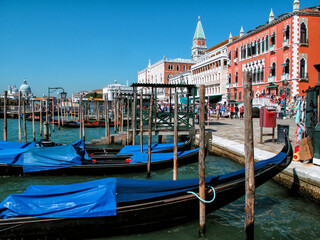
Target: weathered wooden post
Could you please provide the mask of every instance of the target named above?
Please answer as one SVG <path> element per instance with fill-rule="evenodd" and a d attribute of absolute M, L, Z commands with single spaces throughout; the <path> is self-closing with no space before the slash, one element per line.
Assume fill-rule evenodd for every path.
<path fill-rule="evenodd" d="M 54 127 L 55 123 L 55 109 L 54 98 L 52 98 L 52 131 L 55 132 L 55 125 Z"/>
<path fill-rule="evenodd" d="M 254 151 L 253 134 L 252 111 L 252 83 L 250 78 L 248 72 L 243 72 L 244 92 L 244 109 L 245 139 L 245 171 L 246 193 L 245 197 L 246 201 L 245 206 L 245 239 L 254 239 L 254 214 L 255 192 L 254 165 Z"/>
<path fill-rule="evenodd" d="M 99 123 L 100 119 L 100 103 L 101 102 L 97 101 L 97 120 Z"/>
<path fill-rule="evenodd" d="M 143 88 L 141 88 L 140 91 L 140 144 L 141 154 L 143 151 Z"/>
<path fill-rule="evenodd" d="M 21 133 L 22 135 L 21 130 L 21 95 L 22 95 L 21 91 L 19 91 L 19 95 L 18 106 L 18 128 L 19 142 L 21 142 L 21 137 L 22 139 Z"/>
<path fill-rule="evenodd" d="M 4 91 L 4 139 L 3 137 L 4 141 L 7 141 L 7 91 Z"/>
<path fill-rule="evenodd" d="M 178 160 L 178 95 L 177 91 L 175 91 L 174 98 L 174 153 L 173 176 L 173 180 L 177 180 L 177 176 Z"/>
<path fill-rule="evenodd" d="M 130 108 L 130 100 L 128 95 L 127 102 L 127 146 L 129 143 L 129 129 L 130 127 L 129 122 L 129 118 L 130 114 L 129 116 Z"/>
<path fill-rule="evenodd" d="M 33 136 L 33 140 L 35 143 L 36 139 L 35 126 L 35 117 L 34 104 L 34 100 L 32 100 L 32 124 Z"/>
<path fill-rule="evenodd" d="M 150 177 L 151 173 L 151 153 L 152 135 L 152 119 L 153 109 L 154 99 L 153 88 L 152 90 L 150 102 L 149 111 L 149 122 L 148 131 L 149 129 L 148 136 L 148 157 L 147 172 L 147 176 Z"/>
<path fill-rule="evenodd" d="M 44 138 L 45 140 L 49 140 L 49 125 L 50 127 L 49 120 L 48 112 L 49 110 L 49 99 L 47 96 L 46 103 L 46 121 L 44 125 Z"/>
<path fill-rule="evenodd" d="M 79 138 L 82 139 L 82 116 L 83 118 L 81 111 L 82 113 L 82 96 L 80 96 L 80 100 L 78 104 L 78 119 L 80 127 L 79 132 Z"/>
<path fill-rule="evenodd" d="M 40 112 L 39 113 L 40 129 L 40 135 L 42 138 L 43 134 L 43 121 L 42 106 L 42 100 L 40 100 L 40 104 L 39 109 Z"/>
<path fill-rule="evenodd" d="M 85 140 L 85 115 L 84 117 L 85 112 L 83 110 L 83 104 L 84 106 L 83 102 L 81 105 L 82 105 L 81 113 L 82 115 L 82 119 L 81 117 L 82 121 L 82 138 L 84 142 Z M 85 109 L 87 109 L 86 106 L 87 106 L 87 102 L 85 105 Z"/>
<path fill-rule="evenodd" d="M 61 125 L 60 118 L 60 100 L 58 99 L 57 103 L 57 107 L 58 121 L 58 129 L 60 130 Z"/>
<path fill-rule="evenodd" d="M 200 89 L 200 111 L 199 118 L 200 116 L 199 129 L 199 195 L 201 199 L 205 199 L 205 86 L 201 84 Z M 199 232 L 201 237 L 205 236 L 206 226 L 206 212 L 205 203 L 201 201 L 198 203 L 200 204 L 199 209 L 199 218 L 200 228 Z"/>
<path fill-rule="evenodd" d="M 24 141 L 27 142 L 27 135 L 26 120 L 26 105 L 25 100 L 22 101 L 23 107 L 23 120 L 24 136 Z"/>
<path fill-rule="evenodd" d="M 64 109 L 63 107 L 64 113 L 64 121 L 67 121 L 66 114 L 66 102 L 64 99 L 63 103 L 64 101 Z"/>
<path fill-rule="evenodd" d="M 133 90 L 133 95 L 132 112 L 132 122 L 131 120 L 132 126 L 132 145 L 135 145 L 136 128 L 136 108 L 137 94 L 135 90 L 135 87 Z"/>
<path fill-rule="evenodd" d="M 125 131 L 124 130 L 124 115 L 125 103 L 123 98 L 121 101 L 121 132 Z"/>
<path fill-rule="evenodd" d="M 60 112 L 61 122 L 62 126 L 64 126 L 63 111 L 63 99 L 61 99 L 60 104 Z"/>

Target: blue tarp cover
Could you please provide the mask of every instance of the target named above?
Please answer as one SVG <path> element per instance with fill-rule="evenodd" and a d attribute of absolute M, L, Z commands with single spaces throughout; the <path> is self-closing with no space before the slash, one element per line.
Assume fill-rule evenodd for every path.
<path fill-rule="evenodd" d="M 133 154 L 137 152 L 141 152 L 141 146 L 139 145 L 126 145 L 126 146 L 122 148 L 118 154 L 118 155 L 122 155 Z M 174 144 L 172 143 L 168 143 L 164 144 L 151 144 L 151 151 L 157 151 L 169 148 L 173 148 Z M 149 145 L 145 144 L 143 146 L 143 152 L 148 152 L 148 146 Z M 183 143 L 178 143 L 178 146 L 185 144 Z"/>
<path fill-rule="evenodd" d="M 13 148 L 5 150 L 0 150 L 0 163 L 16 165 L 20 165 L 23 166 L 23 172 L 31 172 L 48 170 L 53 169 L 64 168 L 76 165 L 81 165 L 85 161 L 92 161 L 84 148 L 84 140 L 80 140 L 70 145 L 67 145 L 51 147 L 30 147 L 35 145 L 33 144 L 29 144 L 28 147 L 22 148 Z M 9 143 L 9 146 L 19 146 L 19 144 L 13 144 Z"/>
<path fill-rule="evenodd" d="M 7 141 L 0 141 L 0 150 L 14 149 L 23 148 L 28 148 L 33 147 L 35 146 L 35 142 L 23 143 Z"/>
<path fill-rule="evenodd" d="M 95 217 L 108 216 L 116 215 L 116 203 L 127 203 L 161 197 L 184 192 L 194 189 L 198 189 L 199 183 L 199 179 L 176 180 L 177 181 L 167 180 L 145 180 L 117 178 L 111 178 L 109 179 L 104 179 L 83 183 L 67 185 L 40 185 L 30 186 L 23 194 L 12 194 L 0 203 L 0 218 L 10 218 L 26 216 L 48 217 L 55 218 Z M 206 185 L 214 187 L 219 183 L 226 181 L 233 177 L 244 178 L 246 170 L 242 169 L 234 172 L 205 178 Z M 277 164 L 282 162 L 288 155 L 284 153 L 280 153 L 273 158 L 255 163 L 255 170 L 267 168 L 269 164 Z"/>
<path fill-rule="evenodd" d="M 148 162 L 148 153 L 135 152 L 130 158 L 133 160 L 129 163 L 131 164 L 140 163 L 144 163 Z M 164 160 L 173 159 L 174 157 L 174 153 L 172 152 L 168 152 L 170 153 L 152 153 L 151 156 L 151 162 L 161 161 Z M 198 147 L 197 149 L 182 151 L 178 152 L 178 157 L 181 156 L 186 155 L 193 152 L 198 151 Z"/>
<path fill-rule="evenodd" d="M 47 218 L 67 218 L 90 217 L 97 217 L 112 216 L 116 215 L 115 184 L 117 179 L 113 178 L 108 178 L 84 183 L 67 185 L 32 185 L 23 194 L 13 194 L 7 197 L 0 205 L 0 218 L 9 218 L 27 216 L 35 216 Z"/>
<path fill-rule="evenodd" d="M 63 146 L 50 147 L 42 148 L 34 148 L 30 149 L 23 154 L 23 171 L 27 173 L 28 172 L 44 171 L 46 170 L 64 168 L 76 165 L 81 165 L 83 157 L 78 153 L 73 145 L 65 145 Z"/>

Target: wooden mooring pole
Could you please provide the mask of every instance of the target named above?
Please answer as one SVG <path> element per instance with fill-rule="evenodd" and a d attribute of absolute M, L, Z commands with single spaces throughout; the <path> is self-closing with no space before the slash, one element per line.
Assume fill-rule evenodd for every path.
<path fill-rule="evenodd" d="M 22 101 L 23 107 L 23 120 L 24 136 L 24 141 L 27 142 L 27 134 L 26 119 L 26 111 L 25 107 L 26 109 L 26 104 L 25 100 Z"/>
<path fill-rule="evenodd" d="M 54 98 L 52 98 L 52 131 L 55 132 L 55 109 Z"/>
<path fill-rule="evenodd" d="M 81 95 L 80 100 L 78 104 L 78 114 L 79 128 L 80 126 L 79 133 L 79 138 L 82 139 L 82 112 L 81 114 L 82 108 L 82 97 Z"/>
<path fill-rule="evenodd" d="M 143 90 L 141 87 L 140 92 L 140 144 L 141 154 L 143 151 Z"/>
<path fill-rule="evenodd" d="M 152 90 L 150 102 L 149 111 L 149 116 L 148 137 L 148 157 L 147 172 L 147 176 L 150 177 L 151 175 L 151 153 L 152 135 L 152 119 L 153 111 L 154 99 L 153 88 Z"/>
<path fill-rule="evenodd" d="M 137 94 L 135 90 L 135 88 L 134 88 L 132 108 L 132 123 L 131 121 L 132 125 L 132 145 L 135 145 L 136 127 L 136 108 Z"/>
<path fill-rule="evenodd" d="M 127 101 L 127 146 L 129 143 L 129 133 L 130 127 L 129 122 L 129 118 L 130 114 L 129 116 L 130 108 L 130 99 L 128 96 Z"/>
<path fill-rule="evenodd" d="M 31 103 L 32 105 L 32 125 L 33 139 L 34 143 L 36 141 L 36 137 L 35 126 L 35 114 L 34 105 L 34 101 L 33 99 Z"/>
<path fill-rule="evenodd" d="M 19 95 L 18 106 L 18 128 L 19 142 L 21 142 L 21 133 L 22 135 L 21 130 L 21 95 L 22 95 L 21 91 L 19 91 Z"/>
<path fill-rule="evenodd" d="M 40 135 L 42 138 L 43 134 L 43 121 L 42 106 L 42 100 L 40 100 L 40 104 L 39 109 L 40 112 L 39 113 L 40 129 L 39 133 L 40 131 Z"/>
<path fill-rule="evenodd" d="M 175 91 L 174 98 L 174 135 L 174 149 L 173 174 L 173 180 L 177 180 L 178 159 L 178 95 L 177 91 Z"/>
<path fill-rule="evenodd" d="M 4 139 L 3 137 L 4 141 L 7 141 L 7 91 L 4 91 Z"/>
<path fill-rule="evenodd" d="M 58 129 L 60 130 L 61 125 L 60 118 L 60 101 L 58 98 L 57 107 L 58 121 Z"/>
<path fill-rule="evenodd" d="M 107 144 L 110 144 L 110 131 L 109 116 L 109 107 L 108 94 L 105 95 L 106 100 L 105 101 L 106 105 L 106 109 L 105 124 L 106 129 L 104 130 L 106 130 Z"/>
<path fill-rule="evenodd" d="M 205 199 L 205 116 L 205 86 L 201 84 L 200 89 L 200 102 L 199 131 L 199 196 L 201 199 Z M 199 202 L 200 206 L 199 207 L 199 226 L 200 224 L 199 235 L 202 237 L 204 237 L 206 230 L 206 207 L 204 202 L 200 201 Z"/>
<path fill-rule="evenodd" d="M 248 72 L 244 72 L 243 74 L 244 80 L 243 78 L 244 86 L 244 113 L 245 135 L 245 183 L 246 189 L 245 202 L 245 239 L 249 240 L 254 239 L 254 214 L 255 192 L 254 165 L 254 152 L 253 133 L 252 110 L 252 83 L 250 78 Z"/>

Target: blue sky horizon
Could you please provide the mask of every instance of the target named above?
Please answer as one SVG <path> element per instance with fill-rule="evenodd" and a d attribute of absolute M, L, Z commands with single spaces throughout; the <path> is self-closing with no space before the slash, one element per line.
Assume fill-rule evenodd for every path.
<path fill-rule="evenodd" d="M 191 55 L 192 40 L 199 16 L 200 17 L 209 48 L 227 39 L 230 33 L 234 36 L 238 35 L 242 25 L 245 33 L 267 22 L 271 7 L 276 17 L 283 13 L 292 11 L 293 0 L 278 1 L 274 0 L 253 2 L 248 0 L 238 1 L 231 0 L 227 3 L 222 1 L 197 0 L 173 1 L 139 1 L 79 0 L 48 0 L 44 1 L 36 0 L 0 0 L 0 95 L 6 90 L 9 84 L 19 87 L 25 78 L 35 95 L 40 96 L 48 93 L 48 87 L 63 87 L 70 97 L 72 93 L 84 90 L 100 89 L 116 80 L 122 84 L 137 82 L 137 72 L 146 68 L 150 58 L 152 64 L 165 57 L 170 59 L 179 58 L 190 59 Z M 319 5 L 316 1 L 306 0 L 300 0 L 300 9 Z"/>

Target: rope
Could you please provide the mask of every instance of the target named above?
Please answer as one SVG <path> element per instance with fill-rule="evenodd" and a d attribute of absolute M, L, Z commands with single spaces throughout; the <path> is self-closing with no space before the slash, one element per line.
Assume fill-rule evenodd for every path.
<path fill-rule="evenodd" d="M 190 193 L 194 195 L 201 201 L 205 203 L 211 203 L 215 200 L 216 194 L 215 190 L 212 186 L 208 186 L 212 189 L 213 193 L 213 197 L 212 200 L 208 201 L 205 200 L 199 197 L 196 193 L 191 191 L 187 191 L 187 193 Z"/>

